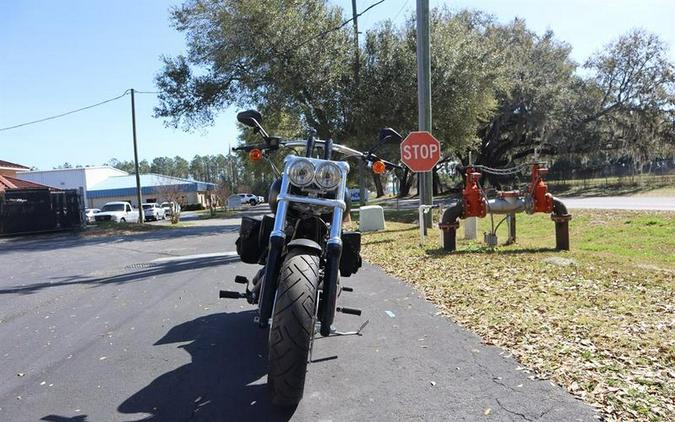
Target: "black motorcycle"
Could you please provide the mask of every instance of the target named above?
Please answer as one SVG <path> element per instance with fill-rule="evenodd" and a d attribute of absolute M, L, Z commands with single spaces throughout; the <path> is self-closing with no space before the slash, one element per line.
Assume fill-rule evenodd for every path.
<path fill-rule="evenodd" d="M 364 153 L 327 140 L 288 140 L 268 135 L 262 125 L 262 115 L 256 111 L 251 110 L 238 113 L 237 120 L 252 129 L 262 137 L 263 142 L 255 145 L 247 145 L 232 149 L 247 152 L 251 160 L 267 159 L 279 177 L 271 184 L 268 201 L 274 215 L 266 215 L 260 218 L 243 217 L 236 245 L 238 253 L 244 263 L 264 265 L 250 281 L 244 276 L 236 276 L 235 282 L 247 285 L 245 293 L 221 291 L 222 298 L 246 298 L 250 304 L 258 304 L 258 315 L 255 322 L 262 328 L 269 328 L 269 367 L 268 380 L 274 405 L 294 406 L 302 399 L 306 373 L 316 328 L 323 337 L 337 333 L 332 326 L 336 311 L 360 316 L 361 310 L 335 306 L 340 292 L 352 290 L 340 284 L 340 277 L 348 277 L 357 272 L 361 265 L 360 249 L 361 243 L 360 232 L 342 231 L 343 218 L 350 215 L 351 198 L 346 185 L 350 167 L 347 162 L 333 159 L 335 153 L 343 154 L 344 158 L 354 157 L 371 165 L 375 172 L 382 173 L 386 170 L 400 167 L 377 157 L 373 151 L 388 142 L 401 142 L 401 136 L 390 128 L 380 130 L 378 143 L 369 151 Z M 295 153 L 285 157 L 283 169 L 280 173 L 269 158 L 269 154 L 282 148 L 288 148 Z M 304 149 L 304 156 L 298 156 L 298 149 Z"/>

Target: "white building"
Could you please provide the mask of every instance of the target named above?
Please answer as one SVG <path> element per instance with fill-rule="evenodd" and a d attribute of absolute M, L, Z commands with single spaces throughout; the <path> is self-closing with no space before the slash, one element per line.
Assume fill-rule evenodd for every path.
<path fill-rule="evenodd" d="M 142 202 L 159 203 L 166 201 L 176 200 L 183 206 L 200 204 L 204 207 L 209 206 L 211 199 L 211 193 L 215 190 L 216 184 L 150 173 L 140 175 Z M 101 208 L 106 202 L 118 201 L 129 202 L 136 207 L 137 201 L 136 175 L 110 177 L 90 187 L 87 193 L 88 197 L 87 206 L 93 208 Z"/>
<path fill-rule="evenodd" d="M 92 208 L 99 208 L 107 202 L 116 201 L 128 201 L 137 207 L 136 186 L 136 176 L 108 166 L 92 167 L 23 172 L 18 172 L 16 179 L 37 183 L 59 189 L 83 189 L 85 207 Z M 140 174 L 143 202 L 162 202 L 168 200 L 167 193 L 171 192 L 175 195 L 180 192 L 180 201 L 182 206 L 197 204 L 207 207 L 211 201 L 211 193 L 215 190 L 216 184 L 155 174 Z"/>
<path fill-rule="evenodd" d="M 111 177 L 118 176 L 128 176 L 127 172 L 108 166 L 100 166 L 96 167 L 91 167 L 49 170 L 40 171 L 18 172 L 16 178 L 60 189 L 77 189 L 82 188 L 84 192 L 84 203 L 89 204 L 87 196 L 87 192 L 93 186 Z"/>

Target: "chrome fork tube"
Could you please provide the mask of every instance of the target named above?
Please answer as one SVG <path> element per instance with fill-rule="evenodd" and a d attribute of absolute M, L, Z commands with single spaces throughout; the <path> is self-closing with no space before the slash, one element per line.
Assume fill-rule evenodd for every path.
<path fill-rule="evenodd" d="M 277 208 L 277 212 L 276 212 L 273 230 L 270 236 L 275 236 L 285 238 L 285 228 L 287 213 L 289 205 L 289 200 L 287 196 L 289 189 L 289 179 L 285 170 L 282 174 L 282 181 L 278 197 Z"/>
<path fill-rule="evenodd" d="M 343 214 L 346 208 L 344 201 L 344 197 L 346 189 L 347 175 L 348 167 L 341 166 L 341 181 L 336 193 L 336 198 L 337 206 L 334 207 L 329 236 L 326 247 L 323 287 L 323 293 L 321 297 L 322 305 L 322 312 L 319 318 L 321 323 L 320 332 L 322 336 L 326 336 L 330 335 L 331 327 L 335 317 L 336 307 L 336 303 L 338 292 L 339 265 L 342 252 L 342 240 L 341 238 Z"/>
<path fill-rule="evenodd" d="M 284 169 L 277 208 L 273 230 L 270 236 L 268 246 L 268 253 L 265 268 L 264 276 L 260 294 L 259 307 L 259 324 L 262 328 L 267 325 L 273 311 L 277 286 L 277 278 L 281 265 L 282 253 L 284 248 L 286 233 L 284 232 L 289 201 L 283 198 L 288 191 L 289 187 L 289 181 L 285 169 Z"/>
<path fill-rule="evenodd" d="M 335 207 L 333 211 L 329 238 L 327 244 L 337 244 L 342 247 L 341 235 L 343 216 L 346 205 L 341 206 L 343 207 Z M 336 194 L 336 198 L 343 202 L 346 189 L 346 175 L 343 171 L 342 180 L 337 190 Z"/>

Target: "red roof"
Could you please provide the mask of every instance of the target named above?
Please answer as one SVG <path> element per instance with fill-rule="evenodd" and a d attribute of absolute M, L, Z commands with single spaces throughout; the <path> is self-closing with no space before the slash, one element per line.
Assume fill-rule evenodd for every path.
<path fill-rule="evenodd" d="M 4 191 L 8 189 L 27 189 L 44 188 L 53 189 L 51 187 L 32 182 L 19 179 L 7 176 L 0 175 L 0 192 Z"/>
<path fill-rule="evenodd" d="M 7 168 L 21 170 L 30 170 L 30 167 L 28 167 L 21 165 L 2 160 L 0 160 L 0 168 Z"/>

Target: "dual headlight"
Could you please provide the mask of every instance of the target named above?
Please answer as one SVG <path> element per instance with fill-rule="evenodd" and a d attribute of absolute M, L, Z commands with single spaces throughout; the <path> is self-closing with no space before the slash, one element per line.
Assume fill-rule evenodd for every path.
<path fill-rule="evenodd" d="M 288 170 L 288 175 L 291 183 L 299 187 L 306 187 L 314 182 L 322 189 L 331 190 L 337 187 L 340 182 L 341 176 L 340 168 L 334 163 L 328 161 L 320 163 L 316 168 L 311 161 L 306 159 L 296 159 L 290 166 Z"/>

